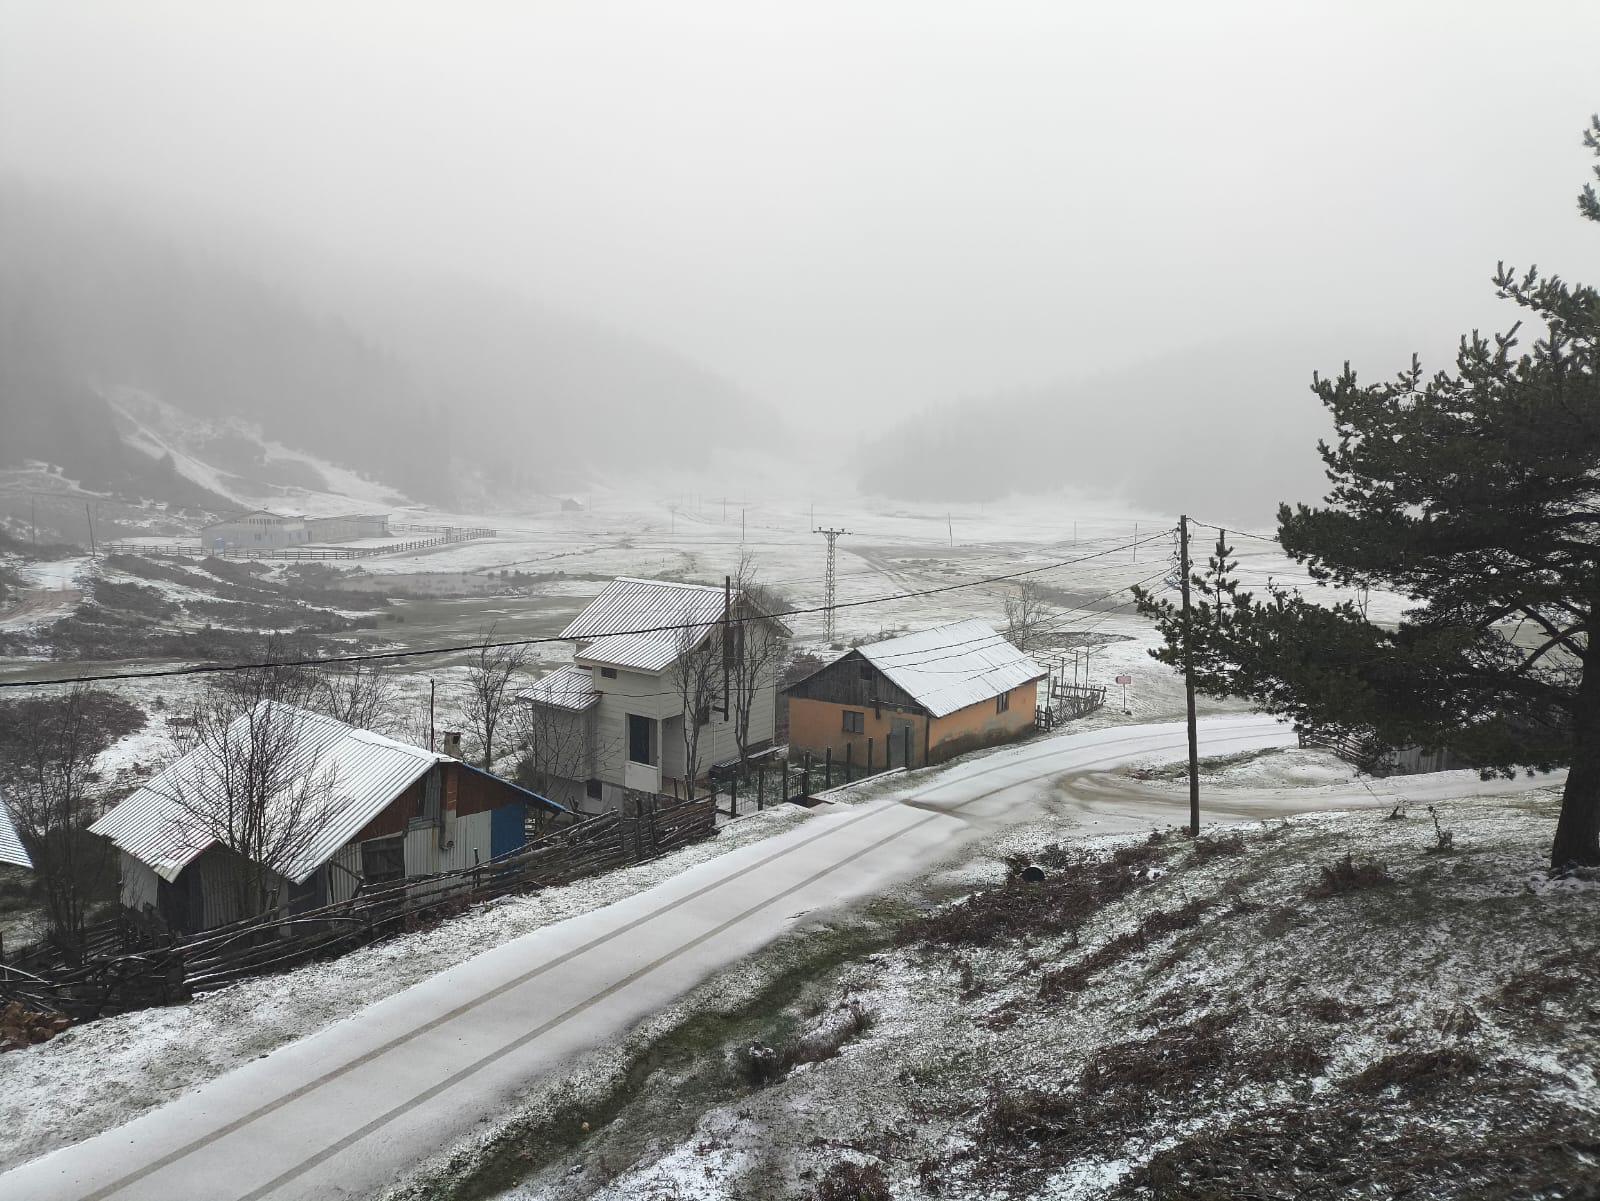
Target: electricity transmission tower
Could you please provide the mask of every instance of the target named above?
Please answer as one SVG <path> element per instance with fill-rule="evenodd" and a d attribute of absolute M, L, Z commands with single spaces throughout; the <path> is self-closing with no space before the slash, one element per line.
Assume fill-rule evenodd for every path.
<path fill-rule="evenodd" d="M 839 535 L 849 535 L 849 530 L 819 527 L 813 531 L 827 537 L 827 553 L 825 579 L 825 615 L 826 639 L 830 646 L 834 642 L 835 632 L 836 573 L 836 540 Z"/>

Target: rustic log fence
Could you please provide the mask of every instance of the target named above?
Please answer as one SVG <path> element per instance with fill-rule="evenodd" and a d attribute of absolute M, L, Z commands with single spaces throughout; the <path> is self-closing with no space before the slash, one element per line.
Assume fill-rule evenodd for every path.
<path fill-rule="evenodd" d="M 716 813 L 710 797 L 688 802 L 637 796 L 630 816 L 614 812 L 589 817 L 473 867 L 359 888 L 351 899 L 315 908 L 247 920 L 186 937 L 162 937 L 149 922 L 129 914 L 91 928 L 77 954 L 47 943 L 28 948 L 0 965 L 0 1005 L 13 999 L 32 1009 L 60 1012 L 80 1021 L 178 1001 L 243 980 L 331 957 L 459 912 L 490 899 L 567 883 L 656 857 L 713 835 Z"/>

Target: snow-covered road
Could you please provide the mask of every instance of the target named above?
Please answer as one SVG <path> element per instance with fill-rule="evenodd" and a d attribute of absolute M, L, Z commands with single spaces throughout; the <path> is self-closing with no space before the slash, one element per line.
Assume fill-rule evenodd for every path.
<path fill-rule="evenodd" d="M 124 1125 L 0 1175 L 0 1198 L 33 1201 L 151 1198 L 161 1201 L 369 1196 L 505 1107 L 528 1082 L 584 1050 L 619 1036 L 639 1019 L 812 915 L 885 887 L 949 854 L 961 839 L 996 823 L 1037 816 L 1041 781 L 1184 753 L 1182 725 L 1121 726 L 1036 741 L 908 780 L 899 794 L 849 807 L 830 808 L 772 838 L 720 855 L 643 892 L 500 946 L 248 1064 Z M 1088 833 L 1182 820 L 1186 798 L 1180 790 L 1161 795 L 1088 789 L 1078 798 L 1068 783 L 1065 793 Z M 1209 804 L 1208 819 L 1234 820 L 1378 801 L 1359 784 Z M 1293 744 L 1290 730 L 1269 719 L 1237 715 L 1202 722 L 1202 750 L 1209 755 Z"/>

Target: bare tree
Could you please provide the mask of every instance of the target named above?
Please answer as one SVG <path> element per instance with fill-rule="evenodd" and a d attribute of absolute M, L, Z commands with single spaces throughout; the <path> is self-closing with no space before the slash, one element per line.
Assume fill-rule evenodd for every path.
<path fill-rule="evenodd" d="M 463 714 L 481 749 L 482 767 L 491 771 L 494 761 L 494 743 L 506 713 L 506 705 L 513 700 L 511 685 L 527 663 L 529 652 L 525 645 L 494 645 L 495 626 L 491 626 L 482 636 L 480 645 L 468 667 L 468 694 Z"/>
<path fill-rule="evenodd" d="M 174 837 L 190 847 L 218 843 L 235 853 L 228 860 L 238 918 L 264 914 L 277 905 L 282 881 L 296 870 L 328 819 L 336 778 L 334 766 L 321 762 L 314 715 L 282 698 L 286 694 L 302 698 L 298 680 L 288 687 L 281 671 L 272 668 L 235 674 L 225 683 L 206 688 L 194 712 L 193 749 L 161 785 L 174 803 Z"/>
<path fill-rule="evenodd" d="M 741 767 L 747 762 L 751 743 L 750 731 L 752 714 L 761 695 L 769 689 L 775 694 L 778 669 L 787 656 L 787 631 L 781 622 L 769 615 L 783 610 L 783 603 L 762 584 L 752 558 L 749 554 L 742 556 L 732 580 L 732 590 L 742 619 L 732 632 L 729 680 L 734 731 Z"/>
<path fill-rule="evenodd" d="M 91 710 L 94 694 L 81 684 L 59 697 L 26 700 L 6 707 L 4 746 L 6 799 L 18 833 L 27 849 L 43 894 L 49 930 L 62 946 L 72 949 L 79 947 L 98 882 L 106 878 L 109 860 L 107 844 L 86 832 L 100 810 L 93 763 L 109 740 Z"/>
<path fill-rule="evenodd" d="M 1046 603 L 1041 588 L 1034 581 L 1021 581 L 1015 591 L 1006 595 L 1004 603 L 1006 622 L 1005 638 L 1019 650 L 1026 652 L 1033 650 L 1039 642 L 1045 623 L 1055 616 L 1055 610 Z"/>
<path fill-rule="evenodd" d="M 317 711 L 352 726 L 380 733 L 389 733 L 400 719 L 395 709 L 396 691 L 392 674 L 378 664 L 358 662 L 344 667 L 321 669 L 317 674 L 310 706 Z"/>
<path fill-rule="evenodd" d="M 683 745 L 685 754 L 685 780 L 688 793 L 692 798 L 699 771 L 699 748 L 702 729 L 710 723 L 712 710 L 721 698 L 722 662 L 720 639 L 707 636 L 712 627 L 691 624 L 690 610 L 686 608 L 681 624 L 674 635 L 676 656 L 668 676 L 682 706 Z"/>

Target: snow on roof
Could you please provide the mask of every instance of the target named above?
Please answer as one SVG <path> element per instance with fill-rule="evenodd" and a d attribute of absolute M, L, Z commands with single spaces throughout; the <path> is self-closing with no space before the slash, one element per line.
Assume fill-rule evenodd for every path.
<path fill-rule="evenodd" d="M 578 712 L 591 708 L 600 701 L 600 693 L 594 690 L 590 669 L 573 666 L 565 666 L 545 676 L 517 694 L 518 698 L 533 703 Z"/>
<path fill-rule="evenodd" d="M 678 630 L 669 629 L 651 633 L 618 633 L 671 625 L 690 625 L 693 643 L 698 645 L 723 614 L 724 590 L 718 586 L 620 577 L 612 581 L 564 630 L 560 637 L 584 642 L 574 657 L 581 663 L 594 663 L 654 672 L 665 668 L 677 659 L 680 646 Z"/>
<path fill-rule="evenodd" d="M 965 620 L 860 647 L 858 652 L 935 717 L 942 717 L 1048 675 L 1046 671 L 987 624 L 978 620 Z"/>
<path fill-rule="evenodd" d="M 0 864 L 7 864 L 31 869 L 33 865 L 29 854 L 22 842 L 11 814 L 3 798 L 0 798 Z"/>
<path fill-rule="evenodd" d="M 281 719 L 295 724 L 293 757 L 282 773 L 285 783 L 272 801 L 287 805 L 295 787 L 308 779 L 330 778 L 329 793 L 318 829 L 283 872 L 295 884 L 301 883 L 432 766 L 452 759 L 329 718 L 287 706 L 276 706 Z M 93 824 L 91 830 L 110 839 L 118 848 L 150 866 L 158 876 L 170 881 L 217 841 L 193 810 L 218 789 L 218 757 L 203 746 L 188 753 Z M 247 740 L 253 715 L 246 713 L 228 726 L 228 739 Z"/>

